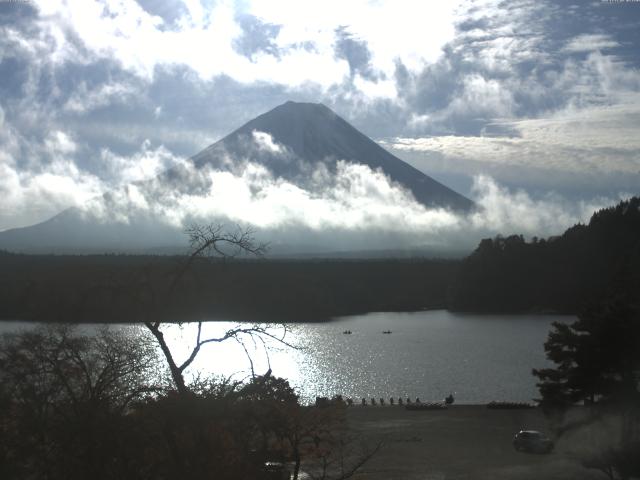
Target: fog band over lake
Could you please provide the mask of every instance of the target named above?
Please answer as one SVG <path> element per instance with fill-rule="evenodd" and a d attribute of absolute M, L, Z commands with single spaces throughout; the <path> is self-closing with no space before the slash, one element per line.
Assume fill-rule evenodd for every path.
<path fill-rule="evenodd" d="M 539 396 L 530 370 L 548 365 L 543 347 L 552 321 L 571 322 L 574 316 L 538 315 L 486 315 L 454 313 L 442 310 L 409 313 L 386 312 L 337 318 L 330 322 L 286 324 L 286 342 L 298 348 L 291 348 L 272 340 L 266 341 L 266 347 L 259 341 L 253 342 L 247 337 L 244 341 L 247 352 L 234 340 L 204 346 L 188 373 L 188 377 L 216 375 L 231 376 L 237 380 L 249 378 L 251 373 L 248 351 L 256 374 L 264 374 L 270 367 L 274 375 L 287 378 L 305 402 L 312 402 L 316 396 L 332 396 L 338 394 L 358 401 L 362 398 L 419 398 L 423 401 L 439 401 L 452 392 L 458 403 L 486 403 L 493 400 L 504 401 L 530 402 Z M 185 359 L 195 339 L 195 324 L 166 325 L 166 334 L 178 363 Z M 221 336 L 236 322 L 206 322 L 203 327 L 203 336 Z M 26 322 L 4 322 L 0 328 L 4 332 L 32 325 Z M 142 326 L 119 325 L 113 328 L 145 330 Z M 273 335 L 281 335 L 285 330 L 274 324 Z"/>

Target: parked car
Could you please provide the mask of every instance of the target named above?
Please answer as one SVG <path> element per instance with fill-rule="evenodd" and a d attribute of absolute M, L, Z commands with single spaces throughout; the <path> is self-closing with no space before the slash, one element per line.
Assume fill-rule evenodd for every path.
<path fill-rule="evenodd" d="M 271 480 L 289 480 L 291 477 L 291 472 L 288 465 L 284 463 L 271 461 L 264 462 L 264 478 Z"/>
<path fill-rule="evenodd" d="M 294 470 L 294 466 L 293 462 L 284 463 L 275 461 L 268 461 L 264 463 L 264 474 L 261 478 L 272 480 L 289 480 L 293 478 Z M 307 473 L 302 470 L 298 470 L 298 480 L 310 480 L 313 478 Z"/>
<path fill-rule="evenodd" d="M 514 447 L 517 451 L 521 451 L 533 453 L 550 453 L 554 447 L 554 442 L 541 432 L 533 430 L 522 430 L 514 436 L 513 443 Z"/>

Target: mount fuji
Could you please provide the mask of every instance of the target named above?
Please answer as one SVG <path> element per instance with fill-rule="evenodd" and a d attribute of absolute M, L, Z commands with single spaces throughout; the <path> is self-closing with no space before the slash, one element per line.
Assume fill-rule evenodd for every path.
<path fill-rule="evenodd" d="M 474 203 L 394 156 L 322 104 L 287 102 L 255 118 L 185 162 L 149 180 L 119 187 L 92 202 L 93 207 L 71 207 L 46 221 L 32 226 L 0 232 L 0 249 L 21 252 L 102 252 L 117 251 L 140 252 L 159 251 L 184 244 L 183 226 L 157 218 L 159 212 L 176 205 L 189 205 L 190 200 L 215 187 L 204 172 L 224 172 L 238 176 L 250 164 L 274 181 L 287 183 L 291 189 L 313 192 L 320 181 L 335 178 L 347 165 L 363 167 L 384 177 L 392 185 L 403 191 L 412 201 L 429 209 L 444 209 L 456 213 L 466 213 L 474 209 Z M 141 204 L 145 205 L 145 213 L 130 211 Z M 131 202 L 133 192 L 138 200 Z M 100 215 L 93 211 L 96 204 Z M 163 208 L 153 208 L 162 202 Z"/>

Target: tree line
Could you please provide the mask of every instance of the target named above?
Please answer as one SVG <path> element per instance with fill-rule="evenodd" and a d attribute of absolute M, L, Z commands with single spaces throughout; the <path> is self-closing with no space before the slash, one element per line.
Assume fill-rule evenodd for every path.
<path fill-rule="evenodd" d="M 541 239 L 535 237 L 528 241 L 521 235 L 501 236 L 482 240 L 476 250 L 463 261 L 452 285 L 449 305 L 453 310 L 504 312 L 522 312 L 531 311 L 544 312 L 579 313 L 585 305 L 597 298 L 624 291 L 634 293 L 640 292 L 640 197 L 633 197 L 614 206 L 595 212 L 588 223 L 575 225 L 559 236 Z"/>
<path fill-rule="evenodd" d="M 570 323 L 554 322 L 543 348 L 551 366 L 533 369 L 540 395 L 538 404 L 549 418 L 557 436 L 570 435 L 580 446 L 576 453 L 585 467 L 599 470 L 611 480 L 637 478 L 640 472 L 640 198 L 634 197 L 615 206 L 596 212 L 587 225 L 576 225 L 559 237 L 526 242 L 520 235 L 483 241 L 473 255 L 464 262 L 456 283 L 455 300 L 460 308 L 495 310 L 502 300 L 502 311 L 542 308 L 577 313 L 577 320 Z"/>
<path fill-rule="evenodd" d="M 185 257 L 109 255 L 71 256 L 6 254 L 0 257 L 0 318 L 56 322 L 136 322 L 154 304 L 162 304 L 159 313 L 163 320 L 180 321 L 221 318 L 254 321 L 285 321 L 298 322 L 324 320 L 333 316 L 363 313 L 370 311 L 409 311 L 427 308 L 445 308 L 448 289 L 460 262 L 449 260 L 394 260 L 288 260 L 196 258 L 170 296 L 155 294 L 169 288 L 176 271 L 182 267 Z"/>
<path fill-rule="evenodd" d="M 500 236 L 482 240 L 474 252 L 464 260 L 394 259 L 360 260 L 291 260 L 195 258 L 170 297 L 153 298 L 154 292 L 166 289 L 185 257 L 113 255 L 69 256 L 0 254 L 0 318 L 48 321 L 86 322 L 136 321 L 152 302 L 164 302 L 161 312 L 167 319 L 188 320 L 219 317 L 251 320 L 302 321 L 375 311 L 408 311 L 432 308 L 482 312 L 545 312 L 578 313 L 585 303 L 610 291 L 640 290 L 640 198 L 634 197 L 615 206 L 595 212 L 587 225 L 578 224 L 556 237 L 526 239 L 521 235 Z"/>

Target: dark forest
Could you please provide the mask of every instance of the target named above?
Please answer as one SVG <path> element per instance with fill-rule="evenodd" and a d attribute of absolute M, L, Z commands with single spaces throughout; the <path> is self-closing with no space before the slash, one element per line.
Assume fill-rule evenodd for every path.
<path fill-rule="evenodd" d="M 63 322 L 121 322 L 138 321 L 150 312 L 162 316 L 163 321 L 226 318 L 271 321 L 307 321 L 372 311 L 409 311 L 438 308 L 483 312 L 548 312 L 577 313 L 586 302 L 621 291 L 640 292 L 640 198 L 635 197 L 594 213 L 589 223 L 575 225 L 559 236 L 528 241 L 521 235 L 502 236 L 483 240 L 472 254 L 462 261 L 417 259 L 395 260 L 245 260 L 198 258 L 171 296 L 165 293 L 184 259 L 180 257 L 112 255 L 73 256 L 0 254 L 0 318 Z"/>

